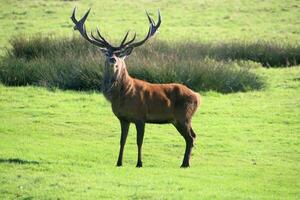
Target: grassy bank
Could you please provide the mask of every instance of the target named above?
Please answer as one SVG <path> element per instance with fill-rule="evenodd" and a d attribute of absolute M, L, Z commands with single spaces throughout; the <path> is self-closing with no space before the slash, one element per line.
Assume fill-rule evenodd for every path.
<path fill-rule="evenodd" d="M 193 121 L 193 126 L 197 134 L 197 139 L 191 161 L 191 168 L 185 170 L 179 169 L 184 151 L 184 140 L 171 125 L 147 125 L 143 149 L 144 157 L 144 169 L 136 169 L 135 165 L 137 153 L 134 126 L 131 127 L 125 150 L 124 168 L 115 167 L 118 151 L 120 131 L 118 122 L 111 112 L 109 104 L 101 94 L 55 90 L 50 92 L 43 88 L 29 87 L 10 87 L 0 86 L 0 147 L 0 199 L 24 198 L 51 199 L 101 199 L 105 198 L 118 199 L 193 199 L 269 199 L 297 199 L 300 194 L 299 175 L 299 167 L 300 97 L 300 67 L 279 69 L 257 69 L 265 77 L 269 86 L 267 90 L 223 95 L 218 93 L 210 92 L 203 94 L 203 105 L 197 113 Z"/>

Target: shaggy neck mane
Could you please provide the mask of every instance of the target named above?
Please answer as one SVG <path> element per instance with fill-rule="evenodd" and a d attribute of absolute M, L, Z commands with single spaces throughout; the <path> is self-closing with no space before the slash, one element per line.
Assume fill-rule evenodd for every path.
<path fill-rule="evenodd" d="M 132 79 L 128 73 L 126 67 L 125 63 L 123 61 L 122 65 L 124 66 L 119 66 L 119 68 L 117 72 L 113 74 L 109 74 L 105 69 L 103 77 L 103 93 L 106 98 L 111 102 L 115 99 L 119 99 L 124 92 L 131 88 L 132 83 Z"/>

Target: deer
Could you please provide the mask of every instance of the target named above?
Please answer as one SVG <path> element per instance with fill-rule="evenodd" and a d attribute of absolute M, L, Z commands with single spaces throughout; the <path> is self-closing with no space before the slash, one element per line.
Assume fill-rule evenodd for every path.
<path fill-rule="evenodd" d="M 78 22 L 75 16 L 76 14 L 76 6 L 71 16 L 71 19 L 75 25 L 73 30 L 78 30 L 83 38 L 92 44 L 100 48 L 101 52 L 106 56 L 103 73 L 102 88 L 102 92 L 105 97 L 111 104 L 112 111 L 118 119 L 120 123 L 121 131 L 119 154 L 116 166 L 122 166 L 123 160 L 123 153 L 130 124 L 134 122 L 137 134 L 136 138 L 138 154 L 136 167 L 142 167 L 142 147 L 146 123 L 163 124 L 173 124 L 177 130 L 185 140 L 186 146 L 184 156 L 181 167 L 186 168 L 190 166 L 190 158 L 196 135 L 191 125 L 192 117 L 200 105 L 201 100 L 199 94 L 193 91 L 183 84 L 176 83 L 160 84 L 151 83 L 131 77 L 126 69 L 125 58 L 132 53 L 133 49 L 142 45 L 156 33 L 161 24 L 161 16 L 158 9 L 158 21 L 155 23 L 146 10 L 146 14 L 149 22 L 149 29 L 145 38 L 136 42 L 136 32 L 130 41 L 128 38 L 129 30 L 125 35 L 119 46 L 113 46 L 102 36 L 98 28 L 96 29 L 97 35 L 95 36 L 92 30 L 89 36 L 86 31 L 85 22 L 90 12 L 91 7 Z"/>

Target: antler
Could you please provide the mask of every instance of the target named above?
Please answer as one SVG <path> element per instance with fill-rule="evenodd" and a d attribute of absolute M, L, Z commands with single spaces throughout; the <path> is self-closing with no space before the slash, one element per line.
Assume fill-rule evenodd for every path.
<path fill-rule="evenodd" d="M 151 37 L 155 34 L 161 23 L 161 18 L 159 10 L 158 11 L 158 21 L 156 24 L 154 21 L 150 16 L 148 12 L 146 12 L 146 14 L 148 18 L 150 24 L 148 33 L 144 39 L 138 42 L 133 43 L 136 37 L 136 32 L 134 35 L 132 39 L 131 40 L 126 42 L 129 32 L 130 31 L 127 32 L 120 45 L 120 46 L 116 47 L 111 45 L 101 34 L 98 28 L 97 29 L 97 33 L 99 38 L 95 37 L 91 31 L 91 37 L 86 33 L 85 22 L 88 16 L 91 9 L 88 10 L 82 18 L 78 22 L 76 19 L 75 15 L 76 11 L 76 7 L 75 7 L 72 14 L 71 18 L 75 25 L 73 30 L 78 30 L 83 37 L 88 41 L 93 44 L 99 47 L 103 50 L 109 51 L 110 53 L 114 53 L 118 55 L 123 54 L 129 55 L 133 49 L 134 48 L 142 45 L 143 44 Z"/>
<path fill-rule="evenodd" d="M 83 17 L 78 21 L 77 21 L 75 16 L 76 12 L 76 8 L 75 6 L 72 14 L 71 19 L 75 25 L 74 28 L 74 30 L 78 30 L 83 37 L 88 41 L 93 44 L 103 49 L 115 49 L 115 47 L 114 47 L 107 42 L 101 35 L 98 29 L 97 30 L 98 35 L 100 38 L 101 39 L 96 38 L 91 32 L 92 39 L 86 32 L 86 29 L 85 24 L 84 24 L 88 16 L 91 9 L 91 8 L 87 11 Z"/>

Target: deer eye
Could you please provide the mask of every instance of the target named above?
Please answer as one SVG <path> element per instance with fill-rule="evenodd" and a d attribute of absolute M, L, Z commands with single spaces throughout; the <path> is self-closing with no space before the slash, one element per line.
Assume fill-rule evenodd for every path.
<path fill-rule="evenodd" d="M 116 59 L 112 57 L 109 58 L 109 63 L 113 63 L 112 64 L 116 63 Z"/>

